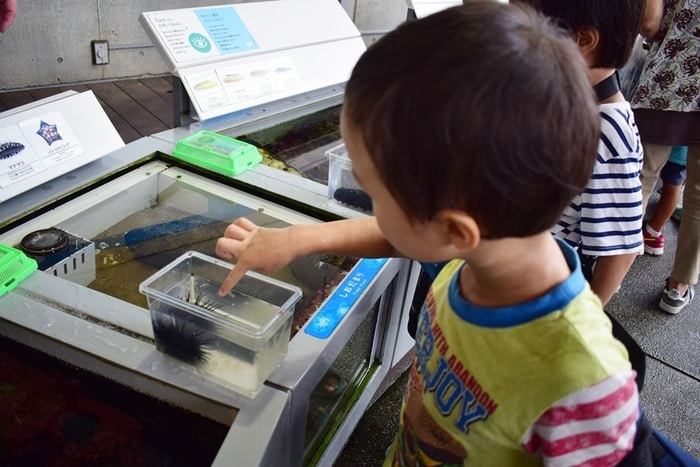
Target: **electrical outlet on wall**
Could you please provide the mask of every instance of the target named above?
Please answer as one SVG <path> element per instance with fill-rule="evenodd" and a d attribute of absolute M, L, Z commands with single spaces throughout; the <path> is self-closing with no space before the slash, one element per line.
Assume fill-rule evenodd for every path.
<path fill-rule="evenodd" d="M 94 65 L 104 65 L 109 63 L 109 45 L 107 40 L 91 40 L 92 60 Z"/>

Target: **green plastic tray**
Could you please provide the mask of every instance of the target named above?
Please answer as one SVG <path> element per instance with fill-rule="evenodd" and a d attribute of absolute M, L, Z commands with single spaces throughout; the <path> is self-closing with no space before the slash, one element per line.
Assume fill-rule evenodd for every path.
<path fill-rule="evenodd" d="M 13 289 L 24 279 L 37 269 L 37 262 L 33 259 L 28 257 L 20 250 L 0 244 L 0 296 L 1 296 Z"/>
<path fill-rule="evenodd" d="M 262 156 L 254 145 L 210 131 L 202 130 L 179 141 L 172 154 L 178 158 L 199 166 L 231 176 L 237 175 L 262 161 Z"/>

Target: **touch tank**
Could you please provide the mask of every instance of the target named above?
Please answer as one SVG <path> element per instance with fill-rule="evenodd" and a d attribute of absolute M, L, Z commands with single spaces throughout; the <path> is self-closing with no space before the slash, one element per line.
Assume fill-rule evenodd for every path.
<path fill-rule="evenodd" d="M 282 454 L 312 464 L 327 455 L 358 399 L 371 397 L 362 393 L 377 373 L 385 352 L 391 353 L 391 345 L 382 343 L 390 308 L 400 307 L 403 290 L 398 263 L 317 254 L 298 259 L 271 277 L 301 288 L 302 294 L 292 317 L 288 355 L 264 385 L 262 395 L 249 402 L 228 392 L 197 369 L 197 364 L 158 351 L 145 298 L 138 286 L 188 250 L 213 254 L 215 243 L 229 223 L 242 215 L 262 226 L 279 227 L 300 222 L 316 222 L 323 205 L 299 213 L 266 200 L 262 191 L 252 194 L 227 186 L 217 174 L 179 166 L 167 153 L 142 154 L 135 167 L 106 182 L 95 182 L 94 188 L 75 198 L 53 204 L 42 214 L 10 223 L 0 234 L 0 241 L 20 247 L 66 236 L 69 240 L 65 254 L 24 249 L 40 263 L 42 269 L 0 300 L 3 317 L 10 323 L 0 340 L 0 356 L 7 371 L 1 383 L 14 397 L 3 399 L 5 421 L 0 442 L 6 466 L 52 459 L 82 462 L 88 454 L 102 460 L 157 464 L 176 460 L 192 465 L 209 465 L 225 458 L 229 439 L 237 429 L 247 432 L 235 442 L 246 444 L 245 437 L 256 438 L 249 428 L 235 426 L 242 409 L 263 403 L 267 391 L 279 392 L 286 402 L 269 423 L 269 439 L 258 448 L 262 457 Z M 271 167 L 280 162 L 285 178 L 303 179 L 323 178 L 321 165 L 328 166 L 325 148 L 338 143 L 336 118 L 330 137 L 320 135 L 321 147 L 303 153 L 297 145 L 279 154 L 267 152 L 258 132 L 249 136 L 271 160 Z M 90 364 L 83 364 L 86 340 L 98 344 L 99 349 Z M 338 314 L 339 300 L 346 295 L 357 295 L 351 308 Z M 328 320 L 334 323 L 328 335 L 308 333 Z M 196 453 L 182 447 L 188 440 L 200 440 Z M 44 402 L 42 417 L 34 418 L 34 402 Z M 54 340 L 69 350 L 53 352 Z M 130 377 L 112 375 L 114 365 Z M 291 448 L 279 448 L 285 438 L 291 439 Z M 173 423 L 182 442 L 173 442 Z M 284 145 L 284 133 L 274 142 Z M 40 346 L 29 343 L 41 336 Z M 32 423 L 14 424 L 18 418 Z M 47 397 L 47 388 L 57 397 Z M 208 392 L 196 388 L 202 383 Z"/>
<path fill-rule="evenodd" d="M 0 243 L 20 247 L 25 238 L 42 267 L 0 298 L 0 391 L 11 396 L 0 398 L 0 435 L 0 461 L 7 465 L 26 465 L 51 459 L 74 463 L 149 465 L 276 465 L 331 465 L 391 368 L 408 354 L 404 317 L 414 275 L 411 263 L 398 258 L 364 259 L 319 255 L 300 258 L 272 277 L 300 288 L 302 295 L 293 312 L 287 354 L 253 398 L 239 393 L 200 372 L 196 363 L 158 350 L 146 298 L 138 286 L 189 250 L 211 255 L 226 225 L 242 215 L 261 225 L 280 226 L 367 215 L 367 211 L 329 197 L 327 152 L 342 143 L 338 126 L 344 79 L 365 47 L 359 33 L 338 3 L 316 0 L 311 14 L 284 0 L 141 14 L 141 21 L 174 76 L 174 114 L 176 119 L 194 117 L 177 128 L 140 140 L 0 204 Z M 176 158 L 176 143 L 204 129 L 254 144 L 264 161 L 234 177 Z M 216 15 L 239 15 L 247 41 L 244 53 L 222 54 L 214 61 L 181 46 L 179 22 L 201 26 L 222 40 Z M 225 83 L 226 76 L 273 63 L 296 68 L 280 89 L 266 77 L 250 74 L 251 94 L 241 93 L 240 84 Z M 268 19 L 279 16 L 280 7 L 295 19 L 269 27 Z M 218 88 L 195 89 L 202 78 L 215 83 L 222 76 Z M 184 109 L 189 98 L 194 112 Z M 44 245 L 58 238 L 61 245 Z M 202 45 L 201 34 L 193 45 Z"/>

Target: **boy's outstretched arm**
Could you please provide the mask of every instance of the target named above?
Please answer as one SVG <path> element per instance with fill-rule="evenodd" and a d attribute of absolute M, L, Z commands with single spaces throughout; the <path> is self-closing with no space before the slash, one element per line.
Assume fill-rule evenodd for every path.
<path fill-rule="evenodd" d="M 216 253 L 219 257 L 229 260 L 236 259 L 236 265 L 221 286 L 219 294 L 223 296 L 229 292 L 248 270 L 254 270 L 263 273 L 271 273 L 281 269 L 297 257 L 315 253 L 326 253 L 358 257 L 383 257 L 398 256 L 398 252 L 388 243 L 380 230 L 374 217 L 365 217 L 317 224 L 298 224 L 283 228 L 266 228 L 258 226 L 246 218 L 240 218 L 228 226 L 223 237 L 219 238 L 216 245 Z"/>

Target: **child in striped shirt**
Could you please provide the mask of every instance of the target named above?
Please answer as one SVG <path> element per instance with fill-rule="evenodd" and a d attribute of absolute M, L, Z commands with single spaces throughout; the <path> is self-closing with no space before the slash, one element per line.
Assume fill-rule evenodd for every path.
<path fill-rule="evenodd" d="M 583 191 L 576 195 L 552 230 L 554 234 L 564 239 L 578 250 L 584 264 L 584 270 L 593 290 L 605 305 L 619 288 L 635 258 L 643 252 L 642 222 L 643 218 L 642 189 L 639 177 L 643 159 L 643 149 L 631 107 L 621 91 L 617 70 L 624 66 L 631 54 L 640 29 L 646 0 L 517 0 L 531 5 L 555 20 L 572 35 L 589 67 L 589 79 L 596 92 L 601 120 L 601 134 L 593 174 Z"/>

